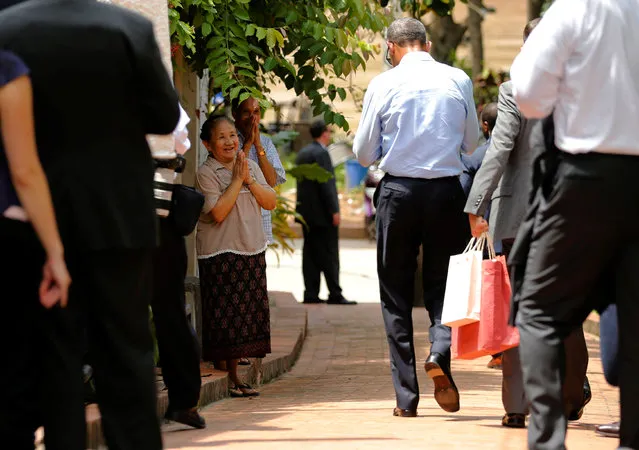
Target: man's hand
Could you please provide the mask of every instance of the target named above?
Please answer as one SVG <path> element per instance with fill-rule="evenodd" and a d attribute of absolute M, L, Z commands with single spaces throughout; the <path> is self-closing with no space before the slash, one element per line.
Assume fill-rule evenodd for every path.
<path fill-rule="evenodd" d="M 483 217 L 468 213 L 471 231 L 472 236 L 477 238 L 481 236 L 481 234 L 488 231 L 489 227 L 488 223 Z"/>
<path fill-rule="evenodd" d="M 43 278 L 39 287 L 40 302 L 45 308 L 49 309 L 58 304 L 62 307 L 67 306 L 68 295 L 68 291 L 71 280 L 62 254 L 48 257 L 43 269 Z"/>
<path fill-rule="evenodd" d="M 333 221 L 333 226 L 337 227 L 338 225 L 339 227 L 341 219 L 339 213 L 334 213 L 332 217 Z"/>

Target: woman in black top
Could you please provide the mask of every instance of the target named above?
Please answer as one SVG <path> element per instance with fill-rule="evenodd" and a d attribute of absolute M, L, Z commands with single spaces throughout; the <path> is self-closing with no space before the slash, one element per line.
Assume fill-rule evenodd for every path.
<path fill-rule="evenodd" d="M 34 135 L 31 86 L 26 66 L 15 54 L 0 50 L 0 130 L 1 134 L 0 157 L 0 259 L 2 267 L 0 271 L 0 348 L 5 362 L 0 373 L 0 435 L 7 448 L 19 450 L 34 448 L 34 431 L 41 423 L 38 404 L 38 377 L 43 376 L 38 367 L 42 307 L 51 308 L 57 304 L 65 306 L 70 279 L 64 260 L 63 248 L 56 223 L 47 181 L 37 155 Z"/>

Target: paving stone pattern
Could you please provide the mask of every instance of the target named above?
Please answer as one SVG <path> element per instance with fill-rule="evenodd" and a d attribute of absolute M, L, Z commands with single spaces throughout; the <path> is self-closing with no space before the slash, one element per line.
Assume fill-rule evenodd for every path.
<path fill-rule="evenodd" d="M 300 358 L 292 370 L 275 381 L 260 388 L 261 396 L 253 399 L 227 399 L 214 403 L 202 411 L 208 423 L 207 430 L 188 430 L 176 424 L 165 427 L 164 440 L 166 449 L 201 449 L 222 447 L 232 449 L 412 449 L 417 448 L 440 449 L 524 449 L 526 445 L 526 430 L 505 429 L 499 424 L 503 412 L 501 404 L 500 371 L 486 368 L 487 359 L 453 362 L 453 373 L 461 392 L 461 411 L 455 414 L 447 414 L 439 408 L 432 397 L 432 386 L 421 366 L 428 350 L 428 318 L 422 309 L 415 309 L 415 336 L 418 353 L 421 399 L 417 418 L 392 418 L 392 409 L 395 405 L 390 373 L 386 340 L 379 303 L 368 303 L 355 306 L 299 305 L 308 309 L 308 333 Z M 616 440 L 597 436 L 594 432 L 595 425 L 618 419 L 618 391 L 608 386 L 603 378 L 596 337 L 589 337 L 590 358 L 589 375 L 593 391 L 593 400 L 587 407 L 582 420 L 570 425 L 567 444 L 569 449 L 610 450 L 616 448 Z"/>

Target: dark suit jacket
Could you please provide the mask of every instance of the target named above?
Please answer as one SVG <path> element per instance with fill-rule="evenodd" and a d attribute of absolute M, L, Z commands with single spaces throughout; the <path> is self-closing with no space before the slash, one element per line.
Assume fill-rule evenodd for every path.
<path fill-rule="evenodd" d="M 297 202 L 296 209 L 298 213 L 302 215 L 308 226 L 333 226 L 332 215 L 339 212 L 339 205 L 335 179 L 334 177 L 324 183 L 320 183 L 315 181 L 305 180 L 297 181 Z M 323 168 L 329 171 L 334 175 L 334 169 L 328 151 L 317 142 L 314 142 L 301 149 L 296 159 L 296 165 L 316 163 Z"/>
<path fill-rule="evenodd" d="M 144 248 L 156 245 L 154 198 L 152 184 L 154 169 L 151 154 L 145 138 L 145 134 L 167 134 L 173 132 L 179 117 L 178 99 L 170 78 L 162 63 L 151 22 L 139 15 L 123 8 L 90 0 L 31 0 L 0 12 L 0 48 L 11 50 L 22 58 L 31 71 L 34 94 L 34 108 L 38 151 L 49 181 L 55 209 L 65 246 L 79 249 L 94 250 L 113 248 Z"/>
<path fill-rule="evenodd" d="M 511 82 L 502 83 L 499 89 L 498 109 L 497 120 L 491 136 L 491 141 L 480 168 L 475 176 L 464 211 L 468 213 L 483 216 L 491 204 L 489 223 L 491 233 L 495 241 L 515 238 L 518 229 L 525 217 L 532 187 L 533 162 L 536 156 L 543 151 L 544 147 L 541 120 L 527 120 L 519 111 L 514 99 Z"/>

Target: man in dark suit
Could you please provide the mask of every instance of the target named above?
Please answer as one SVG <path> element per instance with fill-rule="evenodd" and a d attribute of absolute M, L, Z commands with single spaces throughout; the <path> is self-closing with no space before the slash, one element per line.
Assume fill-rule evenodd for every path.
<path fill-rule="evenodd" d="M 329 292 L 328 304 L 336 304 L 351 305 L 357 302 L 345 300 L 339 282 L 339 260 L 338 229 L 340 222 L 339 205 L 335 179 L 334 177 L 324 183 L 320 183 L 306 179 L 297 182 L 297 203 L 296 210 L 304 219 L 303 229 L 304 241 L 302 267 L 305 285 L 304 302 L 309 304 L 325 302 L 319 298 L 320 282 L 320 276 L 323 272 Z M 331 138 L 331 131 L 323 121 L 315 121 L 309 129 L 314 142 L 303 148 L 299 153 L 296 159 L 296 165 L 316 163 L 320 166 L 334 175 L 334 170 L 327 148 Z"/>
<path fill-rule="evenodd" d="M 139 15 L 119 7 L 87 0 L 32 0 L 6 9 L 0 15 L 0 46 L 20 55 L 31 70 L 34 93 L 34 111 L 39 155 L 48 178 L 73 283 L 67 308 L 48 311 L 39 329 L 43 351 L 43 414 L 46 449 L 80 450 L 85 448 L 85 414 L 83 402 L 82 361 L 86 331 L 105 437 L 110 449 L 161 449 L 162 445 L 156 406 L 152 344 L 149 328 L 149 302 L 152 289 L 152 253 L 157 241 L 155 211 L 152 186 L 154 167 L 145 134 L 171 134 L 179 119 L 178 99 L 162 61 L 151 23 Z"/>
<path fill-rule="evenodd" d="M 527 120 L 517 107 L 513 94 L 512 84 L 509 80 L 499 87 L 498 114 L 490 145 L 481 166 L 474 179 L 465 210 L 468 214 L 473 235 L 478 236 L 489 228 L 496 243 L 501 243 L 504 254 L 508 257 L 519 228 L 525 216 L 532 187 L 533 159 L 545 149 L 540 120 Z M 586 378 L 588 355 L 583 329 L 579 327 L 565 341 L 566 354 L 569 358 L 565 375 L 564 392 L 565 406 L 571 420 L 577 420 L 582 416 L 584 405 L 590 401 L 591 393 Z M 525 426 L 525 417 L 528 413 L 528 401 L 525 394 L 518 347 L 504 352 L 502 362 L 503 377 L 502 388 L 502 401 L 506 413 L 502 419 L 502 425 L 517 428 Z M 539 22 L 539 19 L 534 19 L 527 24 L 524 30 L 524 42 Z M 490 205 L 490 217 L 487 224 L 483 217 Z"/>

